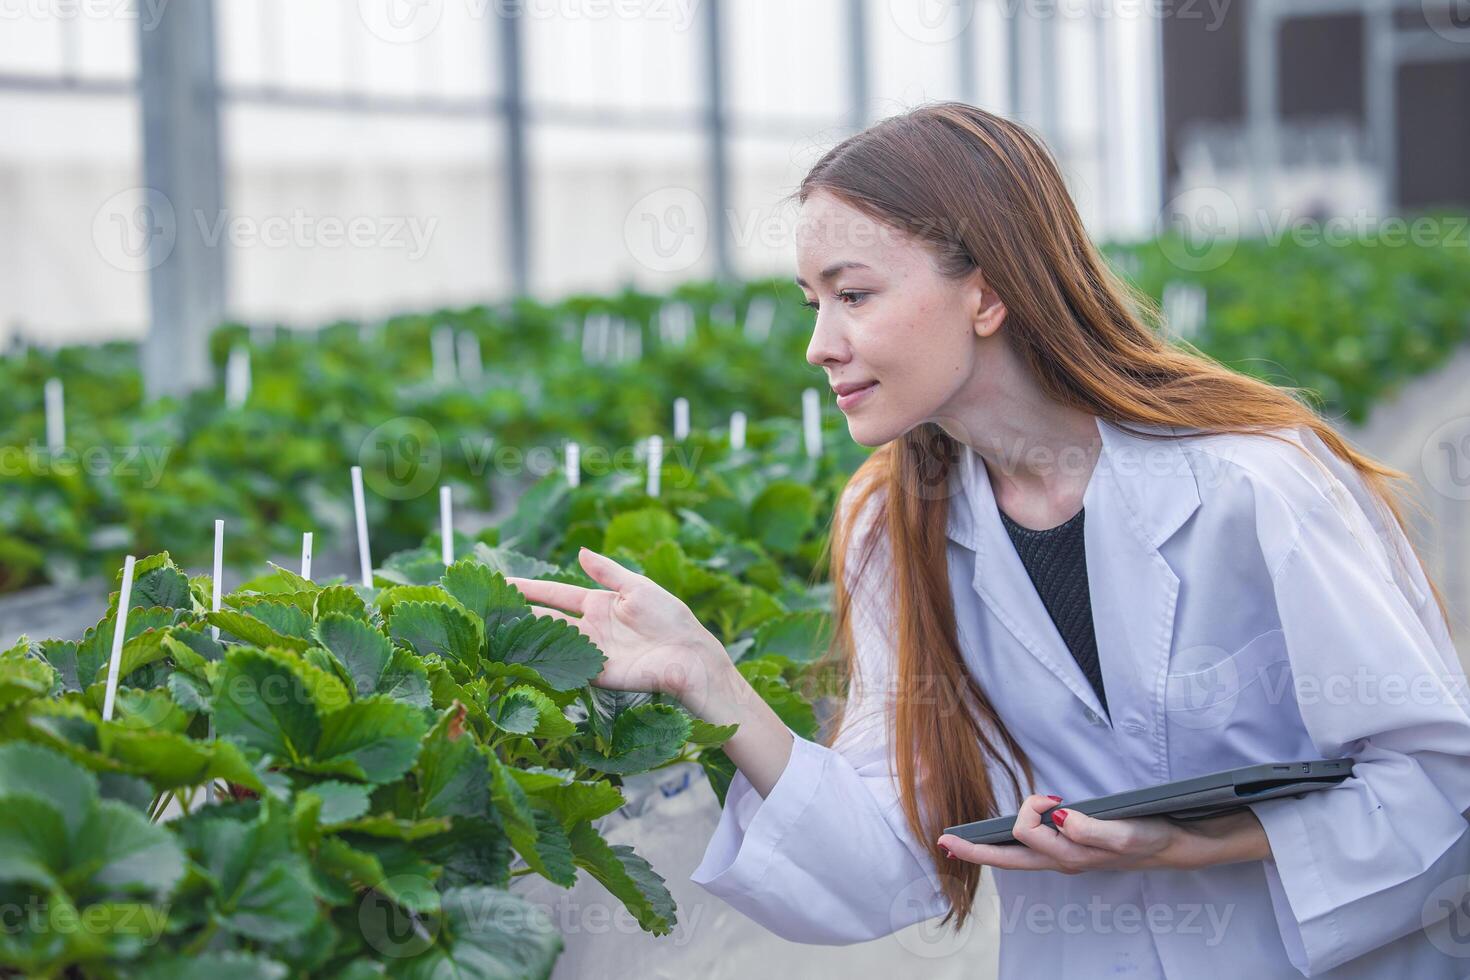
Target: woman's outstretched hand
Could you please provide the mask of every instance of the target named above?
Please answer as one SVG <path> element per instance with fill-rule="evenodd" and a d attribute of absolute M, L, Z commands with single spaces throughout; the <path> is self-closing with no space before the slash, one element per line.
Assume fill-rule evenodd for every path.
<path fill-rule="evenodd" d="M 610 689 L 666 693 L 687 703 L 700 701 L 714 679 L 721 678 L 732 664 L 722 645 L 696 618 L 686 604 L 647 577 L 585 547 L 578 555 L 582 569 L 605 589 L 592 589 L 568 584 L 510 577 L 506 581 L 522 592 L 532 604 L 533 613 L 567 621 L 590 639 L 608 659 L 593 684 Z"/>

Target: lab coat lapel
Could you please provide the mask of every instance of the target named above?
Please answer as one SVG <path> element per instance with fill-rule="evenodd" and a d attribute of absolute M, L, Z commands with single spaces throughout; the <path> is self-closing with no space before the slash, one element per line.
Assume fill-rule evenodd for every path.
<path fill-rule="evenodd" d="M 1103 449 L 1084 495 L 1086 560 L 1099 657 L 1113 722 L 1136 732 L 1150 726 L 1163 747 L 1165 686 L 1179 581 L 1159 552 L 1164 542 L 1183 525 L 1200 503 L 1189 460 L 1174 439 L 1159 440 L 1137 435 L 1098 419 Z M 1110 720 L 1048 614 L 1002 524 L 983 459 L 964 446 L 958 460 L 958 485 L 950 505 L 949 536 L 976 553 L 972 586 L 994 617 L 1105 726 Z"/>

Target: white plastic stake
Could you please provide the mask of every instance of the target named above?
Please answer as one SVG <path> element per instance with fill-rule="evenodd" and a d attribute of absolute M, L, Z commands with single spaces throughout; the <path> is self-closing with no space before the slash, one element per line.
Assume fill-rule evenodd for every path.
<path fill-rule="evenodd" d="M 312 532 L 304 532 L 303 535 L 301 561 L 301 577 L 309 581 L 311 577 L 313 534 Z"/>
<path fill-rule="evenodd" d="M 577 488 L 580 484 L 580 445 L 575 442 L 567 442 L 565 449 L 565 474 L 569 486 Z"/>
<path fill-rule="evenodd" d="M 454 564 L 454 551 L 452 509 L 452 490 L 450 486 L 446 485 L 440 487 L 440 499 L 441 549 L 443 565 L 448 566 Z"/>
<path fill-rule="evenodd" d="M 822 451 L 822 440 L 820 424 L 820 394 L 815 388 L 808 388 L 803 391 L 803 428 L 806 453 L 809 458 L 818 458 Z"/>
<path fill-rule="evenodd" d="M 675 441 L 682 441 L 688 438 L 690 426 L 689 415 L 689 403 L 687 399 L 680 397 L 674 401 L 674 412 L 673 433 Z"/>
<path fill-rule="evenodd" d="M 372 588 L 372 564 L 369 546 L 368 531 L 363 484 L 362 470 L 360 466 L 352 466 L 351 471 L 352 485 L 362 584 L 366 588 Z"/>
<path fill-rule="evenodd" d="M 221 519 L 217 519 L 214 525 L 215 537 L 214 548 L 211 608 L 212 612 L 219 612 L 221 607 L 222 584 L 223 548 L 225 522 Z M 212 626 L 211 631 L 213 640 L 219 641 L 219 626 Z"/>
<path fill-rule="evenodd" d="M 663 439 L 656 435 L 648 437 L 647 444 L 647 494 L 652 497 L 658 497 L 660 489 L 660 480 L 663 451 Z"/>
<path fill-rule="evenodd" d="M 232 409 L 239 409 L 244 406 L 248 398 L 251 385 L 251 366 L 249 349 L 243 345 L 237 345 L 231 349 L 226 365 L 225 395 L 226 405 Z"/>
<path fill-rule="evenodd" d="M 746 338 L 755 342 L 762 342 L 767 339 L 775 316 L 776 308 L 774 300 L 767 296 L 755 296 L 748 305 L 744 325 L 744 334 Z"/>
<path fill-rule="evenodd" d="M 434 329 L 431 335 L 431 348 L 433 379 L 440 386 L 452 385 L 456 376 L 455 353 L 455 341 L 453 328 L 447 325 L 440 325 Z"/>
<path fill-rule="evenodd" d="M 136 559 L 129 554 L 125 561 L 117 615 L 105 691 L 102 718 L 106 721 L 111 721 L 114 710 L 121 655 L 126 635 L 126 623 Z"/>
<path fill-rule="evenodd" d="M 745 413 L 736 410 L 731 416 L 729 430 L 729 436 L 731 449 L 737 451 L 745 448 L 747 419 Z"/>
<path fill-rule="evenodd" d="M 468 384 L 478 383 L 482 379 L 483 369 L 480 341 L 477 335 L 468 331 L 463 331 L 457 335 L 457 361 L 460 380 Z"/>
<path fill-rule="evenodd" d="M 51 453 L 58 453 L 64 448 L 66 439 L 64 405 L 64 383 L 58 378 L 51 378 L 44 385 L 45 421 L 48 448 Z"/>

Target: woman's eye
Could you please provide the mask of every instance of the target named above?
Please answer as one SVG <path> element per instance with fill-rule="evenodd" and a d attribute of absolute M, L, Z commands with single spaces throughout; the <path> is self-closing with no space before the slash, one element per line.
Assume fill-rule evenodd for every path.
<path fill-rule="evenodd" d="M 819 307 L 817 303 L 813 301 L 808 300 L 802 302 L 801 305 L 814 311 L 818 310 Z"/>
<path fill-rule="evenodd" d="M 845 302 L 849 302 L 851 305 L 855 305 L 868 295 L 866 292 L 854 290 L 841 290 L 836 295 Z"/>

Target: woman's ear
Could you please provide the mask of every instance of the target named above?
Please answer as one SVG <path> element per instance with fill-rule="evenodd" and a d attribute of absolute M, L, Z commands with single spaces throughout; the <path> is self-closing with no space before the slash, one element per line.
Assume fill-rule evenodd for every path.
<path fill-rule="evenodd" d="M 996 333 L 1003 324 L 1007 312 L 1004 304 L 994 289 L 990 287 L 978 270 L 975 272 L 974 291 L 975 298 L 972 325 L 977 337 L 988 337 Z"/>

